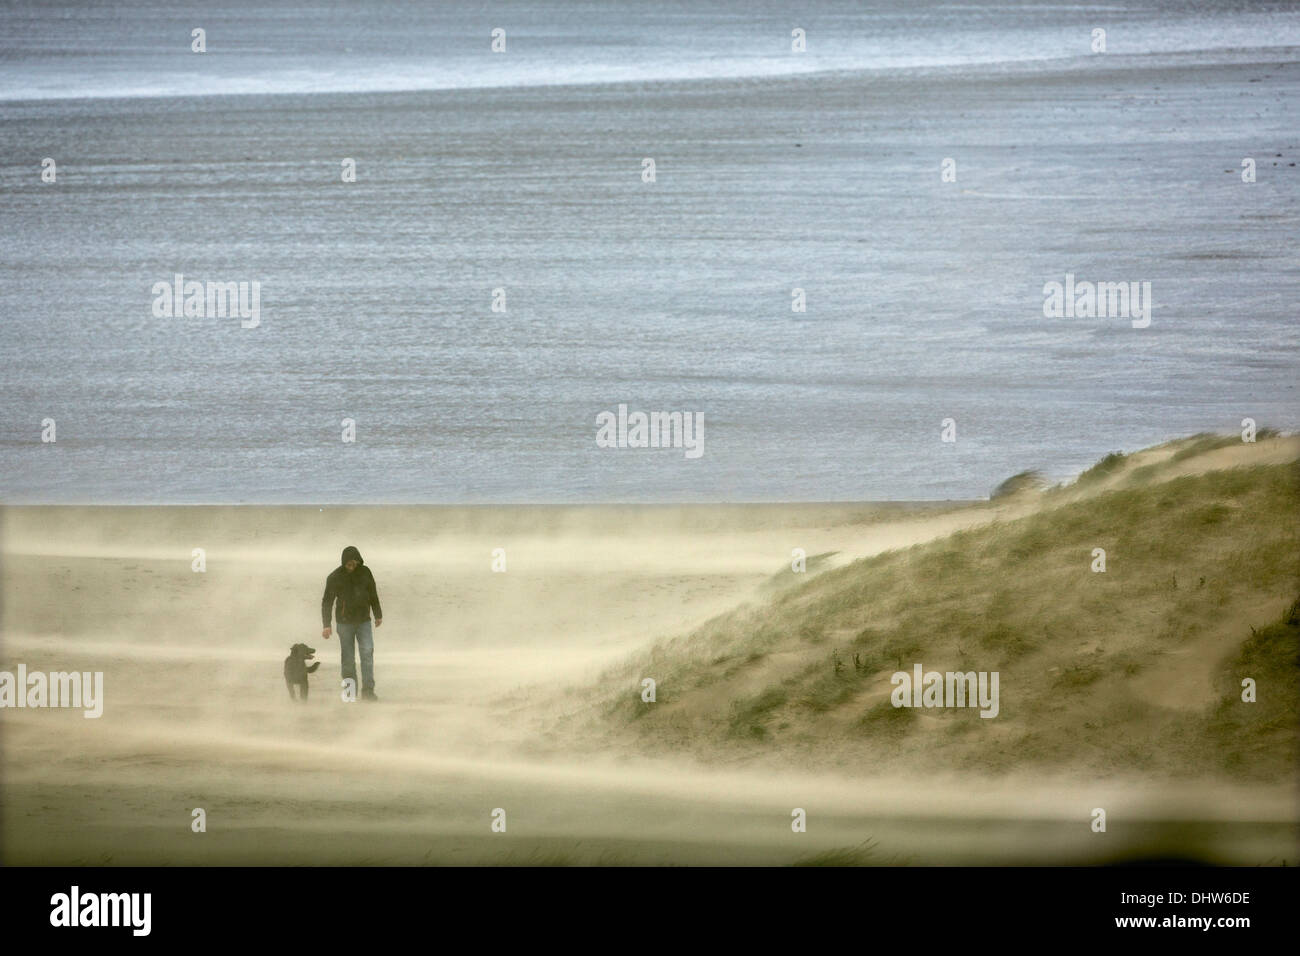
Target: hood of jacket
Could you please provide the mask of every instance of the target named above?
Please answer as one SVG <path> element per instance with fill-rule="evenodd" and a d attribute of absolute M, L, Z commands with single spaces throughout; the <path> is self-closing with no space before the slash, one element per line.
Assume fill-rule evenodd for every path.
<path fill-rule="evenodd" d="M 354 546 L 348 546 L 343 549 L 340 564 L 345 565 L 350 560 L 356 560 L 359 565 L 363 565 L 364 561 L 358 549 Z"/>

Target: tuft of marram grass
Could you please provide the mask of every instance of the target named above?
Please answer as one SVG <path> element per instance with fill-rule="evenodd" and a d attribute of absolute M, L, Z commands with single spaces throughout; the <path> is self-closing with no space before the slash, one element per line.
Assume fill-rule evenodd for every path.
<path fill-rule="evenodd" d="M 1040 470 L 1030 469 L 1021 472 L 1007 479 L 997 486 L 990 495 L 990 499 L 993 500 L 1027 492 L 1042 491 L 1047 483 Z"/>
<path fill-rule="evenodd" d="M 1103 479 L 1122 467 L 1127 457 L 1123 452 L 1111 452 L 1105 456 L 1092 466 L 1080 474 L 1076 480 L 1076 484 L 1083 485 Z"/>
<path fill-rule="evenodd" d="M 882 863 L 878 853 L 878 844 L 874 839 L 869 838 L 856 845 L 824 851 L 795 861 L 791 866 L 802 867 L 841 867 L 875 865 Z"/>

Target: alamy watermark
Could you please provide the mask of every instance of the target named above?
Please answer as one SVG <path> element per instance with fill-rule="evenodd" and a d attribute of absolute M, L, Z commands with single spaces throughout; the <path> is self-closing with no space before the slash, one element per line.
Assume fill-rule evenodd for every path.
<path fill-rule="evenodd" d="M 596 443 L 599 448 L 684 448 L 684 458 L 697 459 L 703 455 L 703 412 L 628 412 L 627 404 L 619 404 L 617 413 L 602 410 L 596 417 L 597 432 Z"/>
<path fill-rule="evenodd" d="M 923 672 L 922 664 L 916 663 L 912 674 L 902 671 L 895 672 L 890 679 L 895 688 L 890 695 L 894 708 L 907 707 L 927 708 L 950 707 L 980 707 L 980 718 L 995 718 L 999 712 L 999 672 Z"/>
<path fill-rule="evenodd" d="M 1089 281 L 1076 282 L 1074 274 L 1067 272 L 1064 283 L 1049 281 L 1043 287 L 1043 315 L 1048 318 L 1082 318 L 1093 317 L 1132 318 L 1132 328 L 1147 328 L 1151 323 L 1152 285 L 1150 281 L 1093 282 Z"/>
<path fill-rule="evenodd" d="M 242 329 L 256 328 L 260 323 L 260 281 L 212 281 L 186 280 L 183 274 L 177 273 L 172 282 L 158 281 L 152 287 L 152 314 L 157 318 L 190 317 L 207 318 L 240 317 Z"/>
<path fill-rule="evenodd" d="M 104 702 L 103 690 L 104 680 L 103 672 L 28 672 L 25 664 L 19 664 L 16 673 L 0 670 L 0 708 L 80 708 L 84 710 L 83 716 L 88 719 L 96 719 L 102 715 Z"/>
<path fill-rule="evenodd" d="M 78 885 L 72 885 L 69 893 L 57 893 L 51 896 L 50 925 L 54 927 L 131 927 L 134 936 L 148 936 L 151 931 L 151 893 L 82 893 Z"/>

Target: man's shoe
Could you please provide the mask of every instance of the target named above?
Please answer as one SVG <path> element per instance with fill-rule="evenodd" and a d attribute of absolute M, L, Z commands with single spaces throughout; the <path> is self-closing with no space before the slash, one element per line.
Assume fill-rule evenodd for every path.
<path fill-rule="evenodd" d="M 373 689 L 363 689 L 362 694 L 362 699 L 368 701 L 378 701 L 378 698 Z"/>

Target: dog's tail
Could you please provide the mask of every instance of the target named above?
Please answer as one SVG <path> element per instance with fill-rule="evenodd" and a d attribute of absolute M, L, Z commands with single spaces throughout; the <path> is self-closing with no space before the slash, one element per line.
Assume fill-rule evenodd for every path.
<path fill-rule="evenodd" d="M 321 662 L 318 661 L 306 667 L 307 673 L 314 673 L 319 667 Z"/>

